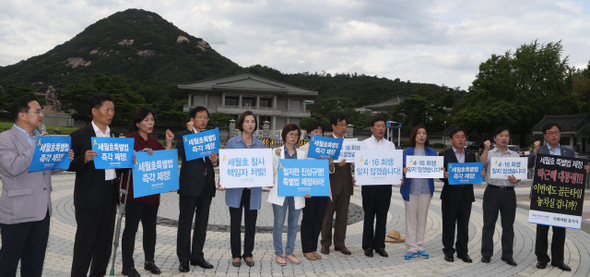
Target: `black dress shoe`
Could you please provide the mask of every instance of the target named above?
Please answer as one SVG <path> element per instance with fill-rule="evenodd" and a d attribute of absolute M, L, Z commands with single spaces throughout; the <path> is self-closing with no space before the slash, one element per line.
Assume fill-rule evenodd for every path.
<path fill-rule="evenodd" d="M 516 266 L 517 264 L 514 260 L 513 258 L 502 258 L 501 260 L 506 262 L 507 264 L 512 266 Z"/>
<path fill-rule="evenodd" d="M 325 245 L 321 247 L 321 253 L 326 254 L 326 255 L 330 253 L 330 247 L 326 245 Z"/>
<path fill-rule="evenodd" d="M 369 249 L 371 248 L 367 249 L 364 251 L 365 256 L 369 257 L 373 257 L 373 249 Z"/>
<path fill-rule="evenodd" d="M 161 274 L 161 270 L 157 267 L 153 261 L 152 261 L 145 263 L 144 268 L 144 269 L 148 271 L 149 271 L 154 274 Z"/>
<path fill-rule="evenodd" d="M 386 252 L 384 248 L 378 248 L 380 249 L 376 249 L 375 252 L 379 254 L 380 256 L 384 257 L 388 257 L 388 253 Z"/>
<path fill-rule="evenodd" d="M 545 269 L 547 264 L 547 262 L 538 262 L 536 265 L 537 268 L 540 269 Z"/>
<path fill-rule="evenodd" d="M 450 262 L 454 262 L 454 258 L 452 254 L 445 254 L 444 259 L 446 260 L 444 261 Z"/>
<path fill-rule="evenodd" d="M 187 261 L 185 262 L 180 262 L 179 269 L 180 272 L 186 272 L 190 271 L 189 262 Z"/>
<path fill-rule="evenodd" d="M 191 260 L 190 264 L 193 265 L 197 265 L 201 267 L 201 268 L 208 269 L 214 268 L 214 266 L 205 260 L 203 259 L 199 260 Z"/>
<path fill-rule="evenodd" d="M 481 262 L 486 263 L 490 263 L 491 259 L 489 256 L 482 256 L 481 261 Z"/>
<path fill-rule="evenodd" d="M 457 257 L 467 263 L 472 263 L 472 260 L 469 255 L 457 255 Z"/>
<path fill-rule="evenodd" d="M 122 270 L 122 274 L 130 277 L 139 277 L 141 276 L 135 268 L 131 268 L 127 270 Z"/>
<path fill-rule="evenodd" d="M 562 270 L 565 271 L 571 271 L 571 268 L 567 265 L 564 263 L 562 262 L 558 264 L 553 264 L 552 262 L 552 266 L 557 267 Z"/>

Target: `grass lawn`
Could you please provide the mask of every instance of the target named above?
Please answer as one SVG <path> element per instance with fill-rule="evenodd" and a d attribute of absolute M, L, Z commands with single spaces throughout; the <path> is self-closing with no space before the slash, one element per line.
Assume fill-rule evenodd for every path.
<path fill-rule="evenodd" d="M 45 127 L 50 135 L 54 135 L 53 130 L 57 128 L 57 129 L 61 130 L 61 134 L 64 135 L 68 135 L 74 131 L 79 128 L 72 127 L 54 126 L 49 125 Z M 11 129 L 14 123 L 0 122 L 0 132 Z"/>

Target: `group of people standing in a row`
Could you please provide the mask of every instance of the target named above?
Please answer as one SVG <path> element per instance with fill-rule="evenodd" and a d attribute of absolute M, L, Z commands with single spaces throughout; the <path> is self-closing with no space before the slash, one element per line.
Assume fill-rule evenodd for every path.
<path fill-rule="evenodd" d="M 482 205 L 483 217 L 481 256 L 481 262 L 490 264 L 493 253 L 493 237 L 497 220 L 500 214 L 502 231 L 501 238 L 501 260 L 512 266 L 518 265 L 513 257 L 514 235 L 514 230 L 513 226 L 516 214 L 516 196 L 514 188 L 520 181 L 512 175 L 505 179 L 491 178 L 490 166 L 493 157 L 520 157 L 519 154 L 509 149 L 510 131 L 507 126 L 497 127 L 493 132 L 494 148 L 489 140 L 484 142 L 484 149 L 479 159 L 483 164 L 484 170 L 481 175 L 485 177 L 487 185 L 484 192 Z M 472 260 L 468 254 L 468 228 L 472 205 L 475 200 L 473 189 L 473 185 L 449 185 L 448 179 L 444 179 L 444 184 L 441 195 L 442 205 L 443 231 L 442 236 L 444 259 L 449 262 L 453 262 L 455 251 L 458 258 L 470 264 Z M 536 268 L 544 269 L 550 261 L 553 266 L 565 271 L 571 271 L 570 267 L 564 263 L 564 256 L 565 228 L 554 226 L 551 244 L 551 257 L 547 254 L 548 246 L 548 232 L 549 226 L 537 224 L 535 251 L 537 258 Z M 542 129 L 546 144 L 541 147 L 541 141 L 535 141 L 528 157 L 528 168 L 534 168 L 537 154 L 548 154 L 557 156 L 574 157 L 574 151 L 560 144 L 561 127 L 557 124 L 552 123 L 545 125 Z M 455 129 L 450 134 L 451 148 L 440 153 L 444 158 L 445 169 L 449 162 L 454 163 L 477 162 L 476 155 L 464 148 L 466 139 L 465 132 L 461 129 Z M 585 169 L 588 174 L 589 167 L 585 164 Z M 457 237 L 455 242 L 455 229 Z"/>
<path fill-rule="evenodd" d="M 71 276 L 93 276 L 105 276 L 111 254 L 117 204 L 126 200 L 126 217 L 122 240 L 122 274 L 129 276 L 140 276 L 133 259 L 135 236 L 141 221 L 143 228 L 144 269 L 154 274 L 162 273 L 155 263 L 156 221 L 160 198 L 159 194 L 133 199 L 133 182 L 126 174 L 112 169 L 95 169 L 93 159 L 98 155 L 91 147 L 91 137 L 118 137 L 118 133 L 109 127 L 115 114 L 114 100 L 109 94 L 95 94 L 88 102 L 93 118 L 90 124 L 71 133 L 70 171 L 75 171 L 74 204 L 77 227 L 74 246 Z M 134 132 L 126 137 L 135 138 L 134 150 L 151 152 L 171 148 L 174 138 L 182 163 L 179 179 L 179 214 L 177 240 L 177 253 L 180 273 L 190 271 L 190 264 L 212 269 L 203 252 L 207 230 L 210 205 L 217 190 L 224 191 L 230 217 L 230 241 L 233 266 L 255 266 L 254 251 L 257 213 L 261 206 L 262 188 L 227 188 L 221 183 L 216 184 L 214 167 L 218 165 L 218 154 L 212 153 L 207 157 L 186 161 L 182 136 L 203 131 L 208 124 L 209 112 L 203 106 L 190 110 L 190 128 L 175 135 L 167 129 L 165 147 L 152 136 L 156 115 L 148 108 L 139 108 L 134 112 L 132 120 Z M 0 228 L 2 239 L 0 254 L 0 276 L 14 276 L 20 259 L 22 276 L 41 276 L 49 232 L 49 219 L 52 211 L 50 195 L 52 171 L 26 172 L 31 163 L 36 140 L 42 135 L 36 130 L 42 122 L 43 110 L 33 96 L 23 96 L 12 102 L 11 113 L 16 120 L 13 128 L 0 134 L 0 169 L 4 189 L 0 198 Z M 294 252 L 300 212 L 304 211 L 301 223 L 301 244 L 304 257 L 311 261 L 323 258 L 318 252 L 318 239 L 322 254 L 330 254 L 332 243 L 335 250 L 347 255 L 351 254 L 345 243 L 349 203 L 354 190 L 353 164 L 329 159 L 330 197 L 283 197 L 278 195 L 276 186 L 271 187 L 267 201 L 272 203 L 274 217 L 273 238 L 276 262 L 281 265 L 301 262 Z M 507 179 L 491 179 L 488 170 L 482 172 L 488 184 L 483 198 L 482 262 L 489 263 L 493 252 L 493 235 L 497 218 L 501 213 L 502 237 L 502 260 L 511 265 L 516 265 L 512 254 L 516 202 L 514 187 L 519 181 L 512 176 Z M 442 242 L 445 261 L 454 262 L 454 253 L 465 262 L 473 262 L 468 254 L 468 226 L 474 194 L 472 185 L 449 185 L 446 172 L 441 196 L 443 224 Z M 423 247 L 429 207 L 434 191 L 434 179 L 401 179 L 400 192 L 404 200 L 406 215 L 406 259 L 430 257 Z M 374 252 L 384 257 L 389 256 L 385 249 L 386 221 L 392 195 L 391 184 L 361 187 L 364 216 L 362 246 L 365 256 L 372 257 Z M 564 228 L 554 227 L 550 259 L 547 253 L 547 238 L 548 226 L 538 225 L 535 252 L 538 258 L 537 268 L 543 268 L 549 263 L 564 270 L 571 270 L 563 261 Z M 275 169 L 280 159 L 306 159 L 309 143 L 297 148 L 302 130 L 295 124 L 287 124 L 282 131 L 283 146 L 273 150 Z M 227 142 L 226 149 L 245 149 L 264 148 L 264 143 L 252 135 L 258 127 L 255 114 L 248 111 L 240 115 L 237 126 L 241 133 Z M 534 166 L 534 157 L 538 152 L 573 157 L 573 150 L 559 145 L 560 129 L 557 124 L 551 124 L 542 129 L 547 143 L 543 147 L 538 140 L 530 155 L 529 167 Z M 440 153 L 444 158 L 444 168 L 449 163 L 476 162 L 476 155 L 464 148 L 466 138 L 464 130 L 456 129 L 451 132 L 452 147 Z M 488 140 L 480 160 L 488 168 L 491 157 L 514 157 L 519 155 L 507 148 L 510 136 L 508 128 L 500 127 L 494 131 L 495 149 Z M 410 135 L 410 147 L 404 150 L 404 163 L 406 156 L 436 156 L 436 151 L 430 147 L 425 126 L 416 126 Z M 371 122 L 372 136 L 364 141 L 367 150 L 391 151 L 396 146 L 385 138 L 386 121 L 377 116 Z M 334 138 L 344 138 L 347 124 L 345 115 L 335 114 L 330 120 Z M 306 127 L 307 135 L 323 136 L 324 127 L 314 120 Z M 119 178 L 127 192 L 123 199 L 119 198 Z M 283 243 L 281 235 L 287 219 L 287 242 Z M 242 246 L 242 214 L 244 214 L 244 241 Z"/>

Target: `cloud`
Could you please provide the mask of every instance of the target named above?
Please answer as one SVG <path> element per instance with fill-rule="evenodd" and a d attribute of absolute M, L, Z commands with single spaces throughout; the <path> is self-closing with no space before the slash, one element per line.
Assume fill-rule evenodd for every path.
<path fill-rule="evenodd" d="M 570 65 L 585 69 L 590 59 L 586 53 L 590 43 L 587 38 L 590 33 L 590 5 L 587 1 L 539 0 L 507 1 L 474 1 L 458 0 L 446 1 L 424 0 L 413 1 L 393 0 L 378 1 L 370 0 L 283 1 L 259 0 L 205 0 L 189 2 L 183 0 L 151 1 L 128 0 L 76 1 L 4 0 L 0 16 L 0 65 L 8 65 L 45 52 L 73 37 L 89 25 L 116 12 L 131 8 L 139 8 L 157 13 L 191 35 L 207 40 L 215 50 L 242 66 L 257 64 L 267 65 L 286 73 L 315 72 L 343 73 L 348 72 L 419 82 L 467 88 L 477 73 L 479 64 L 486 61 L 492 54 L 501 54 L 537 39 L 542 43 L 562 41 L 565 56 L 569 56 Z"/>

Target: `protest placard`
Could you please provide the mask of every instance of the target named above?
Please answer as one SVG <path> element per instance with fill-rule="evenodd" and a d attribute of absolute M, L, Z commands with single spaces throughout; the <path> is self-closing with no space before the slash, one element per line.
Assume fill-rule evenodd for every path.
<path fill-rule="evenodd" d="M 91 137 L 92 150 L 96 151 L 98 155 L 94 157 L 94 164 L 96 169 L 108 169 L 129 168 L 133 168 L 134 138 L 124 138 L 102 137 Z"/>
<path fill-rule="evenodd" d="M 386 151 L 372 150 L 360 150 L 355 155 L 355 167 L 354 174 L 356 182 L 356 185 L 382 185 L 389 184 L 400 185 L 403 174 L 403 151 L 399 150 L 390 150 Z"/>
<path fill-rule="evenodd" d="M 537 154 L 532 187 L 531 192 L 531 198 L 529 214 L 529 223 L 548 225 L 569 228 L 580 229 L 582 222 L 582 216 L 584 200 L 586 173 L 584 166 L 587 162 L 586 160 L 560 156 Z"/>
<path fill-rule="evenodd" d="M 272 149 L 220 149 L 219 158 L 219 167 L 220 183 L 222 187 L 230 188 L 249 187 L 262 187 L 273 186 L 273 170 Z"/>
<path fill-rule="evenodd" d="M 338 160 L 340 161 L 345 158 L 347 163 L 352 163 L 354 162 L 355 152 L 366 149 L 365 144 L 364 142 L 360 141 L 359 142 L 357 138 L 344 138 L 343 142 Z"/>
<path fill-rule="evenodd" d="M 36 143 L 32 161 L 27 172 L 31 172 L 55 169 L 68 169 L 71 159 L 67 156 L 71 148 L 71 136 L 39 136 Z"/>
<path fill-rule="evenodd" d="M 483 178 L 480 173 L 483 171 L 483 162 L 473 162 L 471 163 L 448 163 L 447 166 L 448 166 L 447 171 L 449 175 L 448 179 L 449 185 L 454 185 L 477 184 L 483 184 Z"/>
<path fill-rule="evenodd" d="M 278 195 L 281 196 L 305 196 L 306 194 L 310 194 L 310 196 L 329 196 L 329 175 L 328 160 L 312 160 L 290 159 L 280 159 L 278 167 Z"/>
<path fill-rule="evenodd" d="M 490 178 L 495 179 L 507 179 L 509 175 L 514 175 L 515 179 L 523 180 L 528 178 L 527 174 L 528 166 L 528 157 L 492 157 L 490 160 L 491 167 Z"/>
<path fill-rule="evenodd" d="M 169 150 L 163 150 L 153 151 L 152 156 L 147 152 L 136 152 L 136 162 L 132 170 L 133 176 L 133 188 L 134 198 L 140 197 L 177 190 L 179 189 L 179 178 L 178 157 L 178 153 L 177 149 L 173 149 Z"/>
<path fill-rule="evenodd" d="M 325 157 L 323 158 L 330 157 L 336 161 L 340 155 L 341 147 L 342 147 L 343 139 L 323 137 L 319 136 L 312 135 L 310 139 L 310 145 L 307 157 L 312 158 Z"/>
<path fill-rule="evenodd" d="M 444 157 L 440 156 L 419 156 L 407 155 L 406 158 L 406 167 L 408 168 L 408 172 L 406 174 L 406 178 L 444 178 L 444 171 L 440 169 L 444 167 Z"/>
<path fill-rule="evenodd" d="M 186 135 L 182 137 L 184 146 L 186 162 L 195 159 L 209 156 L 213 152 L 217 153 L 220 147 L 219 134 L 219 130 L 216 128 L 214 129 L 200 132 Z"/>

